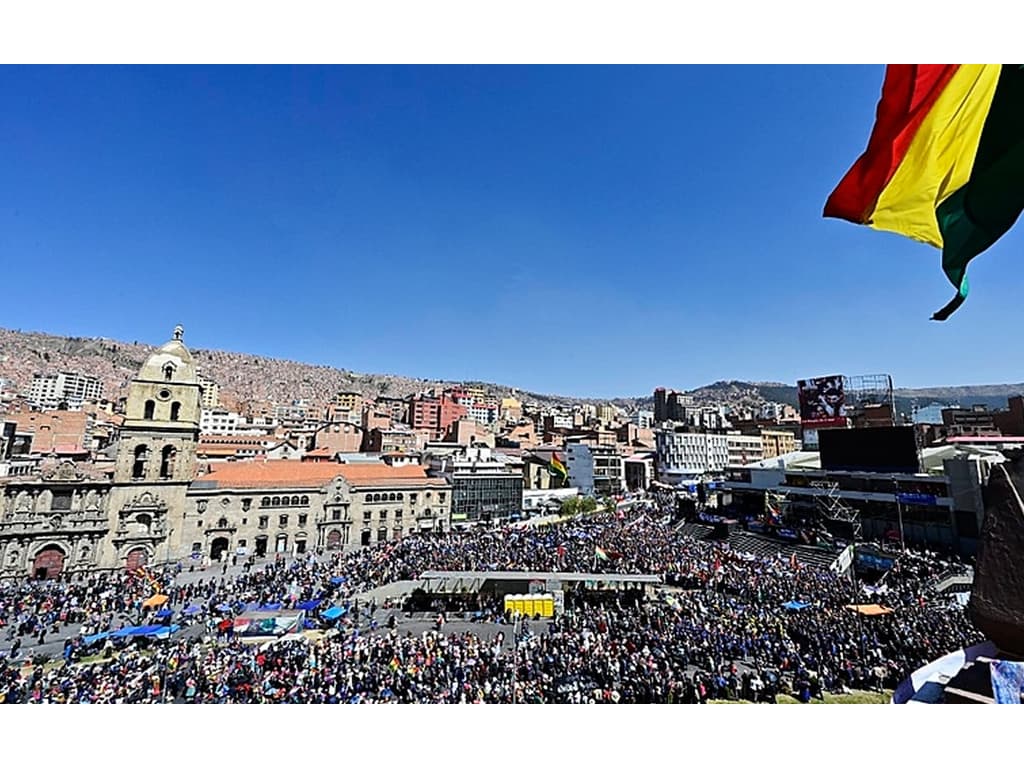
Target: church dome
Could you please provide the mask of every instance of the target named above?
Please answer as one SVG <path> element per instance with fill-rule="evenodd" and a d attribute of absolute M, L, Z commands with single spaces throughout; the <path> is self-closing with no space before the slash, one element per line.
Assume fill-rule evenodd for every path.
<path fill-rule="evenodd" d="M 183 328 L 179 324 L 174 331 L 173 338 L 150 355 L 142 367 L 138 379 L 146 381 L 167 381 L 177 383 L 197 383 L 196 367 L 191 354 L 182 342 Z"/>

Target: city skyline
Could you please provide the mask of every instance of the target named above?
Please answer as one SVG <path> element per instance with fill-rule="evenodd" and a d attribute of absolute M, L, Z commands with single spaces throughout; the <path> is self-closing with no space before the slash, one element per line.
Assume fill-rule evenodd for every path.
<path fill-rule="evenodd" d="M 1000 279 L 1022 237 L 1013 231 L 972 265 L 972 301 L 943 326 L 926 320 L 949 292 L 932 249 L 820 217 L 825 197 L 865 145 L 881 85 L 883 67 L 667 67 L 3 68 L 0 83 L 15 105 L 0 120 L 8 139 L 0 149 L 6 170 L 0 190 L 12 203 L 0 210 L 0 243 L 12 284 L 29 284 L 41 264 L 48 264 L 46 292 L 14 292 L 1 325 L 48 333 L 158 342 L 180 321 L 194 346 L 414 378 L 488 381 L 539 393 L 594 398 L 646 396 L 656 385 L 690 389 L 721 380 L 793 382 L 817 374 L 890 372 L 899 387 L 1010 383 L 1024 378 L 992 341 L 1016 309 L 1012 282 Z M 117 313 L 92 308 L 104 300 L 117 300 Z"/>

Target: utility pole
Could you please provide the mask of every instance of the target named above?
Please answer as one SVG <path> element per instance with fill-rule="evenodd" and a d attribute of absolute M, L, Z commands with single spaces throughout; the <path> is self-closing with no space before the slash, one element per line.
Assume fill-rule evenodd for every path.
<path fill-rule="evenodd" d="M 518 633 L 520 622 L 520 612 L 515 611 L 513 621 L 513 657 L 512 704 L 518 703 Z"/>

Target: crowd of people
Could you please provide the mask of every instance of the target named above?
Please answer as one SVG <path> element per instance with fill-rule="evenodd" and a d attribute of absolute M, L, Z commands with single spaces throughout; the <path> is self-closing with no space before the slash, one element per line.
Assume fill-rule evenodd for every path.
<path fill-rule="evenodd" d="M 32 664 L 27 648 L 14 648 L 0 664 L 0 700 L 11 702 L 429 702 L 694 703 L 717 699 L 772 701 L 783 692 L 805 699 L 852 688 L 889 689 L 932 658 L 980 640 L 961 607 L 938 605 L 927 597 L 931 583 L 955 564 L 921 551 L 904 551 L 870 598 L 893 612 L 868 618 L 850 607 L 866 597 L 852 578 L 781 557 L 757 557 L 732 549 L 726 541 L 700 541 L 681 534 L 671 520 L 671 498 L 650 497 L 629 507 L 555 525 L 413 537 L 347 552 L 252 564 L 241 573 L 184 580 L 180 567 L 144 578 L 136 574 L 107 575 L 80 582 L 30 582 L 0 585 L 0 631 L 31 644 L 70 627 L 63 659 Z M 516 622 L 493 605 L 486 616 L 500 627 L 463 626 L 447 631 L 443 621 L 421 632 L 404 629 L 401 621 L 358 620 L 359 597 L 380 586 L 416 578 L 426 570 L 493 571 L 517 570 L 661 575 L 666 586 L 650 591 L 567 590 L 564 610 L 552 620 Z M 275 642 L 252 644 L 216 630 L 250 605 L 279 604 L 287 609 L 312 598 L 348 608 L 346 619 L 314 637 L 300 633 Z M 124 626 L 154 620 L 146 599 L 157 589 L 169 598 L 161 610 L 202 628 L 184 639 L 107 642 L 102 654 L 87 646 L 86 638 Z"/>

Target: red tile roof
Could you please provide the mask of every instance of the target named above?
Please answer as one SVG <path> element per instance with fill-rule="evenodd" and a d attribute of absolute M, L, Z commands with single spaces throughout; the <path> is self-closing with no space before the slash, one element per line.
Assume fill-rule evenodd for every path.
<path fill-rule="evenodd" d="M 419 466 L 406 466 L 394 467 L 383 464 L 343 464 L 282 460 L 258 461 L 231 463 L 218 466 L 211 472 L 197 478 L 197 482 L 215 483 L 217 488 L 321 488 L 337 477 L 343 477 L 352 485 L 358 487 L 401 486 L 432 485 L 445 483 L 442 479 L 428 478 L 424 469 Z"/>

